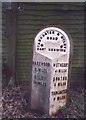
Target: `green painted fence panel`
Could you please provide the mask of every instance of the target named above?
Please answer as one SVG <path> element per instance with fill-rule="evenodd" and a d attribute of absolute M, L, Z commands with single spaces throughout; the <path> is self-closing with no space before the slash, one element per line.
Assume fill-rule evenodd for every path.
<path fill-rule="evenodd" d="M 37 33 L 43 28 L 47 26 L 53 25 L 60 26 L 67 30 L 70 34 L 72 38 L 73 42 L 73 56 L 72 63 L 71 80 L 72 82 L 76 81 L 78 74 L 82 74 L 84 63 L 84 13 L 83 4 L 77 3 L 78 4 L 73 3 L 69 4 L 63 3 L 65 4 L 57 3 L 52 3 L 54 4 L 46 3 L 30 3 L 24 4 L 26 3 L 20 3 L 21 10 L 19 12 L 18 10 L 17 27 L 17 31 L 16 50 L 16 79 L 19 81 L 30 81 L 31 79 L 31 73 L 32 55 L 32 48 L 34 39 Z"/>

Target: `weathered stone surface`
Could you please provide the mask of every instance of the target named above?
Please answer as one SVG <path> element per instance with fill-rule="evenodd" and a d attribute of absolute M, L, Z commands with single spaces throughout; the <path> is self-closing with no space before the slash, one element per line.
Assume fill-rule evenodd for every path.
<path fill-rule="evenodd" d="M 62 30 L 58 28 L 54 27 L 48 27 L 39 32 L 36 37 L 34 41 L 33 53 L 33 57 L 32 74 L 32 81 L 31 100 L 31 108 L 34 109 L 39 110 L 52 116 L 58 113 L 59 109 L 64 106 L 66 105 L 67 99 L 67 94 L 68 76 L 69 63 L 70 47 L 70 42 L 68 37 L 66 33 Z"/>

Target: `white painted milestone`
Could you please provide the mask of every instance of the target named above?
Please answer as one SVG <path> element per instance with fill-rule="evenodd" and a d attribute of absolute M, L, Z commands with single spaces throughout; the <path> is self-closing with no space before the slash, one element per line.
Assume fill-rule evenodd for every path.
<path fill-rule="evenodd" d="M 41 111 L 50 115 L 51 116 L 57 114 L 60 108 L 66 105 L 67 99 L 67 94 L 68 76 L 69 63 L 70 47 L 70 43 L 69 39 L 67 35 L 64 31 L 59 28 L 55 27 L 49 27 L 40 31 L 35 38 L 34 42 L 33 51 L 33 56 L 32 75 L 32 79 L 31 98 L 31 108 L 37 110 Z"/>

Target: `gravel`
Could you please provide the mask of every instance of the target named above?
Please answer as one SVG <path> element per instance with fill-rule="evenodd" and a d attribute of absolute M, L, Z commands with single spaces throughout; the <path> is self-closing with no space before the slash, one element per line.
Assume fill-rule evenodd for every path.
<path fill-rule="evenodd" d="M 19 85 L 20 86 L 12 87 L 8 87 L 4 89 L 3 88 L 2 104 L 3 109 L 2 114 L 2 118 L 7 118 L 5 119 L 9 118 L 8 119 L 10 118 L 16 120 L 19 118 L 51 118 L 48 115 L 32 111 L 29 106 L 30 106 L 30 93 L 28 87 L 29 86 L 25 86 Z M 61 109 L 58 114 L 55 118 L 84 118 L 84 89 L 80 87 L 76 87 L 78 88 L 70 89 L 69 99 L 69 103 L 68 106 Z"/>

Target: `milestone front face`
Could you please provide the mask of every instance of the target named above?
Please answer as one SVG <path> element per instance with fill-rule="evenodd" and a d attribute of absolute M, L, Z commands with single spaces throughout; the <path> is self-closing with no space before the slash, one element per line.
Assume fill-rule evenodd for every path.
<path fill-rule="evenodd" d="M 34 42 L 33 53 L 33 57 L 32 76 L 32 83 L 31 102 L 31 108 L 36 109 L 38 109 L 50 114 L 51 115 L 55 114 L 58 112 L 59 108 L 66 105 L 67 92 L 68 76 L 69 61 L 70 47 L 70 42 L 68 37 L 66 33 L 62 30 L 58 28 L 54 27 L 49 27 L 42 30 L 42 31 L 38 33 L 36 37 Z"/>

